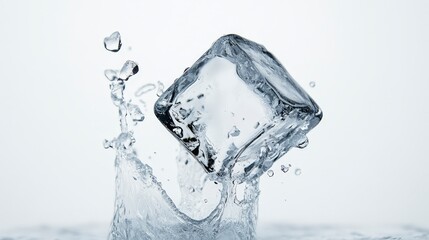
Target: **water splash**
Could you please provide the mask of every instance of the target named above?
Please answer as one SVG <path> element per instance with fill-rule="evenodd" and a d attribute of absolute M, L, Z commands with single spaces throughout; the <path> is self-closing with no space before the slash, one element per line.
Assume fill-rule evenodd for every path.
<path fill-rule="evenodd" d="M 232 156 L 241 156 L 239 150 L 235 145 L 233 139 L 241 138 L 243 132 L 235 125 L 223 137 L 231 141 L 226 152 L 231 161 L 227 160 L 218 173 L 224 175 L 216 175 L 205 170 L 189 150 L 199 147 L 201 143 L 195 138 L 184 138 L 184 129 L 179 126 L 172 127 L 170 131 L 183 140 L 183 145 L 176 159 L 178 171 L 177 179 L 181 195 L 180 201 L 176 204 L 168 195 L 146 161 L 138 157 L 137 152 L 134 146 L 136 141 L 133 131 L 129 129 L 130 123 L 144 122 L 145 116 L 139 107 L 124 98 L 124 93 L 126 82 L 139 72 L 139 65 L 128 59 L 120 70 L 105 70 L 105 76 L 110 82 L 111 100 L 118 109 L 121 133 L 111 141 L 105 140 L 102 145 L 106 148 L 113 148 L 116 152 L 115 166 L 116 170 L 116 194 L 114 215 L 108 240 L 167 239 L 202 239 L 215 240 L 228 239 L 255 239 L 259 190 L 259 178 L 265 170 L 270 177 L 274 175 L 274 171 L 269 169 L 273 163 L 265 159 L 276 159 L 283 153 L 275 150 L 280 148 L 274 136 L 270 136 L 272 140 L 259 143 L 261 148 L 253 158 L 256 162 L 248 167 L 261 169 L 258 173 L 247 177 L 233 177 L 232 170 L 241 168 L 240 158 L 234 163 Z M 170 110 L 174 117 L 180 121 L 198 117 L 204 109 L 202 102 L 208 97 L 202 93 L 198 93 L 193 97 L 183 99 L 182 104 L 195 105 L 194 109 L 178 107 Z M 134 95 L 139 96 L 155 89 L 155 84 L 146 84 L 137 90 Z M 165 96 L 163 84 L 158 81 L 156 96 Z M 259 129 L 261 125 L 259 121 L 250 122 L 249 129 Z M 305 139 L 301 143 L 296 139 L 291 142 L 299 147 L 305 147 Z M 191 126 L 198 131 L 204 131 L 204 126 L 195 124 Z M 276 130 L 274 126 L 266 126 L 260 131 L 268 131 L 272 128 Z M 245 122 L 250 121 L 243 116 L 237 115 L 237 119 L 241 119 Z M 169 103 L 159 99 L 158 104 L 162 106 Z M 292 110 L 289 114 L 293 116 L 299 112 Z M 214 87 L 209 84 L 206 88 Z M 291 117 L 288 121 L 293 124 Z M 235 113 L 231 112 L 233 118 Z"/>

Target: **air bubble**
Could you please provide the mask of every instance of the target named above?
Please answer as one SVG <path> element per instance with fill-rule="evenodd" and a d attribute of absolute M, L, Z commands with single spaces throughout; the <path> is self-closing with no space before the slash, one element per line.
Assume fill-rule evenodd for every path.
<path fill-rule="evenodd" d="M 301 176 L 302 170 L 300 168 L 296 168 L 298 169 L 295 169 L 295 175 L 299 176 L 300 174 Z"/>
<path fill-rule="evenodd" d="M 273 170 L 269 170 L 268 172 L 267 170 L 267 174 L 269 177 L 273 177 L 274 175 L 274 171 Z"/>
<path fill-rule="evenodd" d="M 316 84 L 314 81 L 310 81 L 309 84 L 310 87 L 313 88 L 317 85 Z"/>

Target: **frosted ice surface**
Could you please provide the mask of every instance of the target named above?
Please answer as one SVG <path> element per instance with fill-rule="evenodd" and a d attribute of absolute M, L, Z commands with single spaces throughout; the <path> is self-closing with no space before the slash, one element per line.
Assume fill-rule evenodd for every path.
<path fill-rule="evenodd" d="M 263 46 L 236 35 L 226 35 L 217 40 L 209 50 L 177 79 L 160 97 L 155 105 L 155 114 L 166 128 L 171 132 L 202 165 L 206 171 L 217 177 L 230 176 L 241 181 L 253 179 L 269 169 L 275 161 L 285 154 L 290 148 L 299 145 L 307 132 L 317 125 L 322 117 L 322 113 L 318 106 L 305 91 L 301 88 L 272 54 L 267 51 Z M 231 137 L 231 129 L 239 129 L 239 135 Z"/>

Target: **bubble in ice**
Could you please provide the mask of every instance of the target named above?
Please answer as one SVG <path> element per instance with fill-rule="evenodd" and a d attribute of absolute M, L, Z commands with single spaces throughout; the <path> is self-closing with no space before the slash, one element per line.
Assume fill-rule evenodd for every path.
<path fill-rule="evenodd" d="M 233 127 L 228 134 L 229 136 L 236 137 L 240 135 L 240 130 L 235 126 L 233 126 Z"/>
<path fill-rule="evenodd" d="M 287 173 L 289 170 L 291 166 L 290 163 L 288 166 L 282 165 L 281 166 L 281 171 L 285 173 Z"/>
<path fill-rule="evenodd" d="M 156 94 L 159 98 L 161 96 L 164 91 L 164 84 L 162 82 L 158 81 L 157 83 L 158 89 Z"/>
<path fill-rule="evenodd" d="M 152 83 L 148 83 L 140 87 L 136 90 L 135 95 L 137 97 L 139 97 L 146 93 L 154 90 L 155 88 L 156 90 L 156 85 Z"/>
<path fill-rule="evenodd" d="M 273 177 L 274 175 L 274 171 L 273 170 L 269 170 L 268 172 L 267 170 L 267 174 L 269 177 Z"/>
<path fill-rule="evenodd" d="M 176 127 L 171 130 L 179 137 L 182 138 L 183 136 L 183 129 L 179 127 Z"/>
<path fill-rule="evenodd" d="M 121 40 L 121 36 L 119 32 L 117 31 L 115 32 L 114 32 L 109 36 L 104 38 L 104 46 L 106 50 L 113 52 L 118 52 L 121 48 L 122 44 Z"/>
<path fill-rule="evenodd" d="M 316 84 L 314 81 L 310 81 L 309 84 L 310 87 L 313 88 L 317 85 Z"/>
<path fill-rule="evenodd" d="M 302 170 L 300 168 L 296 168 L 295 171 L 295 175 L 299 176 L 300 174 L 301 176 Z"/>
<path fill-rule="evenodd" d="M 139 69 L 138 65 L 136 62 L 129 60 L 127 60 L 124 64 L 119 73 L 119 79 L 122 80 L 126 81 L 132 76 L 138 73 Z"/>

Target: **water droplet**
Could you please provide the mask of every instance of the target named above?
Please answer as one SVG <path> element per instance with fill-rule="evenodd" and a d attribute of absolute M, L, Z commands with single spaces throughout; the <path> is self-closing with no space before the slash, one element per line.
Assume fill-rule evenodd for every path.
<path fill-rule="evenodd" d="M 142 112 L 139 107 L 140 106 L 136 106 L 138 105 L 128 103 L 127 105 L 128 111 L 133 122 L 134 121 L 136 125 L 138 121 L 139 122 L 140 122 L 144 120 L 145 118 L 144 114 Z"/>
<path fill-rule="evenodd" d="M 105 77 L 110 81 L 114 81 L 118 80 L 118 73 L 119 75 L 118 71 L 110 69 L 106 69 L 104 72 Z"/>
<path fill-rule="evenodd" d="M 164 84 L 161 82 L 159 81 L 157 82 L 158 88 L 156 95 L 159 97 L 163 94 L 164 90 Z"/>
<path fill-rule="evenodd" d="M 103 141 L 103 146 L 105 149 L 112 148 L 113 148 L 113 144 L 112 141 L 110 141 L 106 139 Z"/>
<path fill-rule="evenodd" d="M 269 177 L 273 177 L 274 175 L 274 171 L 273 170 L 269 170 L 268 172 L 267 170 L 267 174 Z"/>
<path fill-rule="evenodd" d="M 304 137 L 300 143 L 298 143 L 297 147 L 302 149 L 303 148 L 307 147 L 309 142 L 308 138 L 305 136 Z"/>
<path fill-rule="evenodd" d="M 190 193 L 196 192 L 194 191 L 196 190 L 192 187 L 189 188 Z"/>
<path fill-rule="evenodd" d="M 282 165 L 281 166 L 281 171 L 285 173 L 287 173 L 289 170 L 291 166 L 290 163 L 288 166 Z"/>
<path fill-rule="evenodd" d="M 138 73 L 139 69 L 138 65 L 136 62 L 129 60 L 127 60 L 124 64 L 120 71 L 119 75 L 119 79 L 126 81 L 132 76 Z"/>
<path fill-rule="evenodd" d="M 121 48 L 122 44 L 121 40 L 121 36 L 119 32 L 115 31 L 117 32 L 113 32 L 110 36 L 104 38 L 104 46 L 106 50 L 113 52 L 118 52 Z"/>
<path fill-rule="evenodd" d="M 208 203 L 208 200 L 206 199 L 204 199 L 204 203 Z"/>
<path fill-rule="evenodd" d="M 147 83 L 149 84 L 146 84 L 137 89 L 135 93 L 135 96 L 138 97 L 142 96 L 142 95 L 155 89 L 156 89 L 156 85 L 151 83 Z"/>
<path fill-rule="evenodd" d="M 123 92 L 125 88 L 125 84 L 121 81 L 115 81 L 110 84 L 111 96 L 112 101 L 115 106 L 120 106 L 120 105 L 123 101 Z"/>
<path fill-rule="evenodd" d="M 127 149 L 131 147 L 135 141 L 135 140 L 131 133 L 121 133 L 118 137 L 114 142 L 115 142 L 115 148 L 118 149 Z"/>
<path fill-rule="evenodd" d="M 200 94 L 196 97 L 199 99 L 203 98 L 204 96 L 204 94 Z"/>
<path fill-rule="evenodd" d="M 310 81 L 309 84 L 310 87 L 313 88 L 317 85 L 316 84 L 314 81 Z"/>
<path fill-rule="evenodd" d="M 183 136 L 183 132 L 182 128 L 178 127 L 176 127 L 171 130 L 180 138 L 184 137 Z"/>
<path fill-rule="evenodd" d="M 234 125 L 230 132 L 228 133 L 228 137 L 230 136 L 235 137 L 240 135 L 240 130 Z"/>
<path fill-rule="evenodd" d="M 295 171 L 295 175 L 299 176 L 300 174 L 301 176 L 302 170 L 300 168 L 296 168 Z"/>

